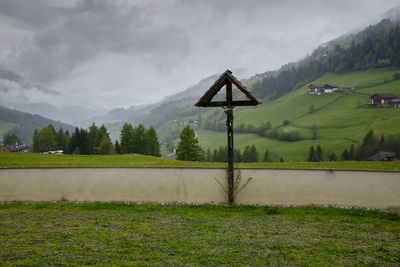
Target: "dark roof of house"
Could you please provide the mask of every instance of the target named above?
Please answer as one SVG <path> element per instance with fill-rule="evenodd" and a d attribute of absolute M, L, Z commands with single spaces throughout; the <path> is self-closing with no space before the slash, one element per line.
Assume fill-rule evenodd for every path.
<path fill-rule="evenodd" d="M 325 88 L 325 85 L 323 84 L 310 84 L 310 86 L 314 86 L 316 88 Z"/>
<path fill-rule="evenodd" d="M 397 97 L 395 95 L 387 93 L 377 93 L 373 95 L 370 97 L 378 96 L 384 99 L 396 99 Z"/>
<path fill-rule="evenodd" d="M 214 83 L 209 89 L 199 100 L 194 106 L 215 106 L 210 104 L 212 99 L 218 92 L 223 86 L 230 82 L 236 86 L 240 91 L 246 95 L 249 100 L 243 101 L 233 101 L 235 105 L 244 105 L 242 106 L 251 105 L 257 105 L 262 103 L 254 96 L 250 93 L 244 85 L 233 76 L 231 70 L 226 70 Z M 219 105 L 223 106 L 228 104 L 225 100 L 221 102 L 216 102 L 215 105 Z"/>
<path fill-rule="evenodd" d="M 392 160 L 397 155 L 394 153 L 381 151 L 379 152 L 378 152 L 372 156 L 368 158 L 367 159 L 367 160 L 372 161 L 379 161 Z"/>
<path fill-rule="evenodd" d="M 23 143 L 22 144 L 16 143 L 17 144 L 1 145 L 1 147 L 10 152 L 14 152 L 23 150 L 31 148 L 30 147 L 30 146 Z"/>
<path fill-rule="evenodd" d="M 333 83 L 329 83 L 325 84 L 325 87 L 337 88 L 337 85 Z"/>

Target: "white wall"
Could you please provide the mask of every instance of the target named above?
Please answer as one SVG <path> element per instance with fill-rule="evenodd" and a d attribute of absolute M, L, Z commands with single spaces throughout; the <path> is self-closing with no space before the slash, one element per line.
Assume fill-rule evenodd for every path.
<path fill-rule="evenodd" d="M 88 167 L 81 168 L 10 168 L 0 169 L 0 202 L 19 201 L 58 201 L 62 200 L 79 201 L 119 201 L 142 202 L 179 202 L 202 203 L 224 203 L 224 197 L 215 178 L 225 182 L 225 169 L 221 168 L 195 167 L 112 167 L 108 168 Z M 248 177 L 254 177 L 248 185 L 237 197 L 237 203 L 242 204 L 307 205 L 311 204 L 322 205 L 339 205 L 381 208 L 400 208 L 400 171 L 365 171 L 278 169 L 252 168 L 243 168 L 242 173 L 243 181 Z"/>

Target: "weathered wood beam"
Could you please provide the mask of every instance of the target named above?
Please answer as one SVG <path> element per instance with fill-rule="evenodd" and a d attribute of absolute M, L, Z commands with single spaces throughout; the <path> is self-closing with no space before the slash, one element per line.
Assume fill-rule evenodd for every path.
<path fill-rule="evenodd" d="M 243 101 L 233 101 L 230 103 L 229 103 L 226 101 L 216 101 L 202 104 L 203 107 L 227 107 L 229 104 L 234 107 L 235 106 L 253 106 L 257 105 L 257 103 L 253 101 L 247 100 Z"/>

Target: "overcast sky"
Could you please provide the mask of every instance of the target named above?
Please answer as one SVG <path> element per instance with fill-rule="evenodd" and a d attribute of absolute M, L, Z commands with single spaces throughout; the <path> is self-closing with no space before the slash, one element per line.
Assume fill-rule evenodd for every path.
<path fill-rule="evenodd" d="M 283 64 L 298 60 L 322 43 L 337 37 L 355 28 L 375 22 L 381 13 L 400 4 L 400 0 L 229 0 L 98 0 L 0 0 L 0 68 L 15 71 L 29 80 L 61 93 L 60 95 L 36 91 L 28 101 L 45 101 L 60 106 L 75 104 L 104 108 L 125 107 L 157 101 L 168 95 L 181 91 L 210 75 L 230 69 L 245 68 L 249 75 L 279 68 Z"/>

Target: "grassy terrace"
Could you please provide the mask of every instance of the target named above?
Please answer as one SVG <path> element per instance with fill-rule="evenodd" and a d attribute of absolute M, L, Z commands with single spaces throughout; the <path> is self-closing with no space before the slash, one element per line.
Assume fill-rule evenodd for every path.
<path fill-rule="evenodd" d="M 55 155 L 33 154 L 5 153 L 0 153 L 0 167 L 28 167 L 51 166 L 162 166 L 166 167 L 173 166 L 227 166 L 223 163 L 191 162 L 168 160 L 154 157 L 134 154 L 124 155 L 101 156 L 95 155 Z M 400 170 L 400 161 L 390 162 L 365 162 L 348 161 L 344 162 L 304 162 L 262 163 L 258 163 L 238 164 L 242 167 L 297 168 L 334 168 L 357 169 L 395 170 Z"/>
<path fill-rule="evenodd" d="M 0 261 L 2 266 L 21 265 L 39 266 L 48 265 L 66 265 L 70 266 L 89 265 L 210 265 L 354 265 L 392 266 L 400 263 L 400 214 L 372 210 L 301 207 L 292 208 L 251 206 L 193 206 L 187 205 L 177 206 L 121 204 L 115 203 L 61 203 L 55 204 L 0 204 Z"/>

